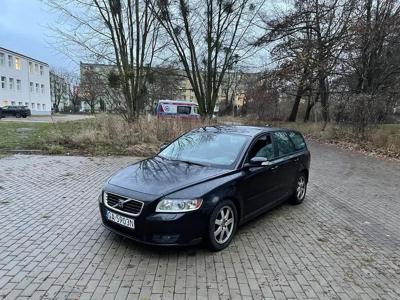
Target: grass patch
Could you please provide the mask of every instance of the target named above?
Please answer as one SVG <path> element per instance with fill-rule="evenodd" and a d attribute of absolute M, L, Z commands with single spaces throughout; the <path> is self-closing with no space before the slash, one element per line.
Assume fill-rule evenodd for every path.
<path fill-rule="evenodd" d="M 134 123 L 128 125 L 120 116 L 110 115 L 98 115 L 94 118 L 82 120 L 56 123 L 0 122 L 0 155 L 2 150 L 39 150 L 47 154 L 59 154 L 116 155 L 150 156 L 158 152 L 160 145 L 171 141 L 186 131 L 199 126 L 222 124 L 250 124 L 257 125 L 254 120 L 239 118 L 227 118 L 203 121 L 197 120 L 169 119 L 162 119 L 142 117 Z M 260 125 L 270 124 L 274 126 L 297 129 L 307 136 L 321 141 L 340 144 L 345 147 L 400 159 L 400 124 L 387 124 L 376 127 L 370 130 L 366 137 L 360 139 L 349 127 L 330 124 L 321 132 L 322 124 L 316 123 L 305 123 L 267 122 L 256 122 Z"/>
<path fill-rule="evenodd" d="M 188 130 L 192 128 L 216 123 L 211 121 L 203 122 L 199 120 L 167 119 L 148 118 L 144 117 L 131 124 L 126 123 L 121 117 L 112 115 L 99 115 L 94 118 L 83 120 L 58 123 L 34 123 L 0 122 L 0 150 L 39 150 L 47 154 L 82 154 L 103 156 L 108 155 L 124 155 L 149 156 L 157 153 L 161 144 L 169 142 Z"/>
<path fill-rule="evenodd" d="M 52 124 L 42 123 L 13 122 L 0 122 L 0 149 L 5 150 L 31 150 L 38 149 L 38 145 L 43 141 L 43 138 L 50 133 Z"/>

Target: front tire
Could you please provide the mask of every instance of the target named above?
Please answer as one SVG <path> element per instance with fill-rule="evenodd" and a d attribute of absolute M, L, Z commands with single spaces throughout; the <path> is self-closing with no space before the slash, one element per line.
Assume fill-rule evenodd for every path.
<path fill-rule="evenodd" d="M 223 200 L 215 207 L 210 217 L 207 235 L 207 239 L 210 250 L 215 251 L 219 251 L 227 247 L 231 242 L 233 238 L 237 228 L 238 221 L 237 210 L 235 204 L 230 200 Z"/>
<path fill-rule="evenodd" d="M 307 187 L 307 178 L 305 174 L 306 173 L 301 172 L 297 177 L 293 194 L 291 201 L 293 205 L 294 204 L 296 205 L 302 203 L 306 195 Z"/>

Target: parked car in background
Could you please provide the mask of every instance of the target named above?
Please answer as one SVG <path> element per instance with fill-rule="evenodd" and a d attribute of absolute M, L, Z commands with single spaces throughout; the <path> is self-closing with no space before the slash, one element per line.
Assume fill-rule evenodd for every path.
<path fill-rule="evenodd" d="M 309 176 L 310 155 L 303 137 L 298 131 L 267 127 L 235 126 L 212 126 L 191 130 L 165 147 L 155 157 L 138 162 L 121 170 L 109 179 L 99 197 L 99 203 L 102 221 L 107 228 L 123 236 L 149 244 L 168 245 L 179 245 L 194 244 L 204 239 L 212 250 L 220 250 L 228 246 L 232 240 L 238 226 L 290 199 L 293 204 L 300 204 L 304 200 Z"/>
<path fill-rule="evenodd" d="M 200 118 L 200 115 L 198 113 L 198 105 L 195 103 L 187 101 L 169 100 L 159 100 L 158 104 L 156 108 L 156 113 L 157 117 L 170 117 L 193 118 Z"/>
<path fill-rule="evenodd" d="M 29 116 L 31 116 L 31 112 L 29 108 L 26 106 L 5 106 L 3 107 L 2 108 L 2 116 L 5 117 L 9 116 L 13 116 L 17 118 L 25 118 Z"/>

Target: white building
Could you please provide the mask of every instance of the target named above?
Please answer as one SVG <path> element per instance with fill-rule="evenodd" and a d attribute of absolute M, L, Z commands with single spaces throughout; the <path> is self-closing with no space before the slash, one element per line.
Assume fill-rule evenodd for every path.
<path fill-rule="evenodd" d="M 0 47 L 0 107 L 8 105 L 25 106 L 31 109 L 32 115 L 47 115 L 51 114 L 50 85 L 49 72 L 49 68 L 48 64 L 15 52 Z"/>

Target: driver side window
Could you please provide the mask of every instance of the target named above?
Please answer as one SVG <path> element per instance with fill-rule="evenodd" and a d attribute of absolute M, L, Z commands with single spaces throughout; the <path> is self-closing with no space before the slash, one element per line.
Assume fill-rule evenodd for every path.
<path fill-rule="evenodd" d="M 272 160 L 274 157 L 274 148 L 272 142 L 271 136 L 269 134 L 260 137 L 251 148 L 249 152 L 248 159 L 249 160 L 255 157 L 263 157 L 269 159 L 267 160 Z"/>

